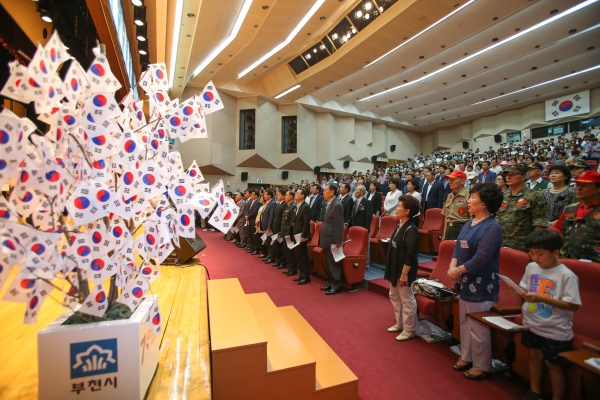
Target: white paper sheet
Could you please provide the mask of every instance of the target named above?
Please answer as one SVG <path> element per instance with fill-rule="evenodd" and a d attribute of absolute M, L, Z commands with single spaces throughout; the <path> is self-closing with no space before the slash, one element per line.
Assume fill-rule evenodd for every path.
<path fill-rule="evenodd" d="M 504 329 L 511 330 L 520 330 L 524 328 L 524 326 L 513 323 L 500 316 L 496 316 L 492 317 L 485 317 L 481 318 L 491 323 Z"/>
<path fill-rule="evenodd" d="M 279 234 L 275 234 L 271 236 L 271 243 L 274 243 L 275 240 L 277 240 Z"/>
<path fill-rule="evenodd" d="M 587 359 L 584 362 L 598 369 L 600 369 L 600 357 L 595 357 Z"/>
<path fill-rule="evenodd" d="M 296 243 L 293 242 L 290 236 L 286 236 L 285 238 L 287 246 L 290 250 L 295 248 L 296 247 L 300 244 L 301 235 L 303 234 L 299 233 L 293 236 Z"/>
<path fill-rule="evenodd" d="M 516 290 L 517 294 L 519 294 L 523 295 L 526 293 L 519 285 L 512 281 L 509 277 L 498 274 L 498 275 L 502 281 L 504 281 L 507 285 Z"/>
<path fill-rule="evenodd" d="M 266 232 L 264 233 L 262 233 L 264 234 L 260 237 L 262 241 L 262 244 L 264 244 L 267 238 L 267 236 Z"/>
<path fill-rule="evenodd" d="M 333 257 L 336 262 L 338 262 L 345 258 L 345 255 L 343 251 L 343 246 L 337 247 L 336 248 L 336 244 L 332 244 L 331 246 L 331 250 Z"/>

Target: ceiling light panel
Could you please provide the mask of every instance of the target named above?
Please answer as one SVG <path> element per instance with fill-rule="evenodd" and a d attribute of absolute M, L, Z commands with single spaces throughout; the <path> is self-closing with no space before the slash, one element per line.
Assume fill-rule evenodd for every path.
<path fill-rule="evenodd" d="M 578 13 L 583 13 L 588 12 L 595 16 L 599 14 L 593 14 L 594 9 L 584 9 L 587 7 L 599 4 L 597 0 L 588 0 L 579 4 L 540 23 L 523 30 L 512 36 L 497 42 L 492 45 L 467 56 L 460 60 L 430 73 L 427 77 L 438 74 L 455 67 L 465 62 L 489 51 L 496 49 L 501 46 L 525 36 L 529 33 L 548 26 L 562 18 L 570 16 L 578 21 L 581 19 L 574 16 Z M 367 101 L 374 98 L 422 81 L 423 80 L 414 80 L 367 97 L 360 101 Z"/>
<path fill-rule="evenodd" d="M 291 42 L 305 25 L 310 20 L 325 1 L 326 0 L 318 0 L 313 3 L 313 5 L 300 21 L 294 28 L 283 42 L 278 45 L 265 54 L 251 65 L 243 71 L 239 73 L 237 79 L 241 78 L 247 74 L 255 68 L 263 63 L 271 57 L 277 53 Z"/>
<path fill-rule="evenodd" d="M 285 91 L 274 97 L 276 99 L 278 99 L 284 96 L 301 87 L 301 85 L 296 85 L 291 88 Z"/>
<path fill-rule="evenodd" d="M 429 54 L 442 51 L 441 44 L 447 45 L 445 52 L 455 43 L 459 44 L 480 34 L 485 29 L 494 24 L 493 17 L 498 16 L 519 15 L 522 8 L 529 4 L 525 11 L 539 3 L 509 2 L 488 2 L 476 1 L 460 14 L 446 20 L 441 24 L 420 37 L 419 40 L 410 42 L 401 52 L 397 52 L 368 68 L 360 70 L 328 86 L 313 93 L 315 97 L 327 101 L 336 98 L 336 94 L 347 92 L 347 87 L 355 82 L 371 82 L 366 93 L 379 91 L 379 87 L 372 77 L 390 77 L 405 73 L 411 66 L 419 62 L 418 56 L 423 48 L 431 47 Z M 399 32 L 407 32 L 407 36 L 410 36 L 404 24 L 397 26 Z M 347 100 L 340 97 L 342 102 L 353 102 L 357 96 L 353 96 Z M 395 38 L 396 43 L 401 42 L 403 34 L 398 33 Z M 541 11 L 535 11 L 532 15 L 538 15 Z M 402 65 L 406 66 L 406 70 L 400 69 Z M 550 2 L 555 2 L 560 0 L 546 0 Z M 366 96 L 361 91 L 361 98 Z M 413 58 L 409 60 L 405 58 L 409 56 Z M 538 16 L 539 21 L 544 18 Z M 415 30 L 414 35 L 420 32 Z"/>

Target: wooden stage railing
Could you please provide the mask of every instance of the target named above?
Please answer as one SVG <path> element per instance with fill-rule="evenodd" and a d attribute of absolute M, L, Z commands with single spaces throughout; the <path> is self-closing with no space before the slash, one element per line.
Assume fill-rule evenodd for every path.
<path fill-rule="evenodd" d="M 205 270 L 196 262 L 185 268 L 179 268 L 172 266 L 163 266 L 161 270 L 162 276 L 153 283 L 151 294 L 158 294 L 162 323 L 162 332 L 159 365 L 145 399 L 211 399 L 211 377 L 206 282 Z M 0 395 L 0 399 L 38 399 L 37 332 L 62 315 L 67 310 L 48 298 L 43 305 L 37 325 L 22 325 L 25 308 L 24 304 L 0 302 Z M 61 294 L 54 290 L 52 297 L 59 299 Z M 2 298 L 6 288 L 0 294 Z"/>

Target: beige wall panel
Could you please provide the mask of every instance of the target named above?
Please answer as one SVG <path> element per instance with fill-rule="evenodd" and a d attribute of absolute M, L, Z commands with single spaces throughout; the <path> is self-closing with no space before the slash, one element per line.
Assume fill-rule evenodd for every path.
<path fill-rule="evenodd" d="M 315 166 L 320 166 L 330 162 L 336 167 L 336 134 L 336 122 L 335 117 L 330 113 L 316 113 L 316 162 Z"/>
<path fill-rule="evenodd" d="M 363 120 L 356 120 L 355 123 L 355 160 L 359 160 L 365 158 L 370 159 L 371 153 L 372 148 L 366 145 L 372 142 L 373 123 L 371 121 Z"/>
<path fill-rule="evenodd" d="M 336 148 L 335 159 L 337 160 L 342 157 L 349 156 L 354 160 L 356 159 L 354 153 L 354 146 L 348 143 L 354 139 L 354 118 L 352 117 L 336 116 Z M 343 165 L 343 161 L 341 161 L 339 165 Z M 332 159 L 331 162 L 336 165 Z"/>
<path fill-rule="evenodd" d="M 372 146 L 370 149 L 369 158 L 373 155 L 380 154 L 381 152 L 385 152 L 388 147 L 388 127 L 384 124 L 378 124 L 374 123 L 372 126 Z"/>
<path fill-rule="evenodd" d="M 317 166 L 316 159 L 316 148 L 317 126 L 316 113 L 302 106 L 299 106 L 298 113 L 298 141 L 297 156 L 301 158 L 306 163 L 311 167 Z"/>

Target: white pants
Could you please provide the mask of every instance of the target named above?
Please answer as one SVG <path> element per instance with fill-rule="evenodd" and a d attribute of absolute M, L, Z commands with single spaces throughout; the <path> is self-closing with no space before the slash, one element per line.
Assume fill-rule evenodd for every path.
<path fill-rule="evenodd" d="M 461 348 L 461 358 L 463 361 L 472 362 L 475 369 L 486 372 L 491 370 L 491 334 L 490 329 L 466 316 L 467 313 L 486 312 L 490 310 L 494 303 L 489 301 L 478 303 L 459 300 L 459 314 L 460 326 Z"/>
<path fill-rule="evenodd" d="M 389 297 L 394 309 L 397 326 L 403 326 L 404 330 L 410 332 L 418 331 L 417 304 L 413 293 L 412 293 L 410 285 L 402 287 L 398 284 L 394 287 L 390 285 Z"/>

